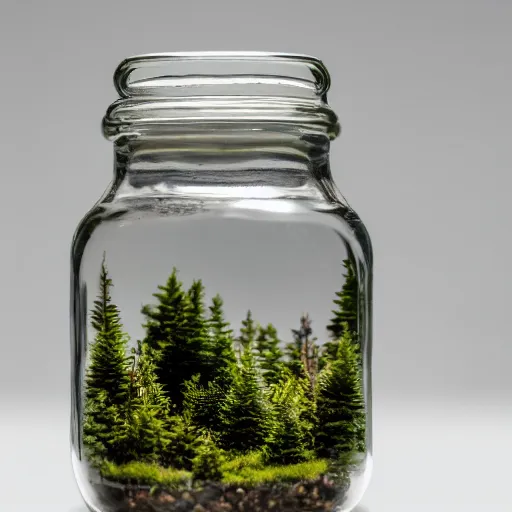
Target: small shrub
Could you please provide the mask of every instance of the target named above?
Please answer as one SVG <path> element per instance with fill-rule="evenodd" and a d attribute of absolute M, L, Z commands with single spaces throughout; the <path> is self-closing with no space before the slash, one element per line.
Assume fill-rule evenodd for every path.
<path fill-rule="evenodd" d="M 223 453 L 215 444 L 210 437 L 205 437 L 203 440 L 203 444 L 199 447 L 197 456 L 192 460 L 192 466 L 193 476 L 195 480 L 203 480 L 218 481 L 222 479 L 223 473 L 221 468 L 225 459 Z"/>

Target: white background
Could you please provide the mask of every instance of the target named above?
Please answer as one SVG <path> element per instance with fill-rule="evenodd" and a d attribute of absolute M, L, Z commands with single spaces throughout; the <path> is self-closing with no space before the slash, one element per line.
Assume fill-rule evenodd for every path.
<path fill-rule="evenodd" d="M 101 138 L 99 125 L 105 109 L 115 97 L 111 77 L 116 64 L 125 56 L 145 52 L 195 50 L 264 50 L 308 53 L 324 59 L 333 79 L 329 101 L 341 118 L 344 133 L 332 146 L 334 180 L 369 228 L 375 248 L 375 348 L 374 352 L 375 440 L 375 472 L 362 508 L 371 512 L 459 512 L 512 510 L 509 479 L 512 454 L 512 345 L 509 332 L 512 245 L 510 241 L 512 144 L 512 3 L 505 0 L 387 1 L 186 1 L 1 1 L 0 6 L 0 190 L 1 195 L 0 308 L 2 320 L 0 390 L 0 511 L 84 512 L 71 472 L 68 451 L 69 365 L 68 275 L 70 238 L 80 218 L 99 196 L 111 178 L 112 156 L 110 144 Z"/>

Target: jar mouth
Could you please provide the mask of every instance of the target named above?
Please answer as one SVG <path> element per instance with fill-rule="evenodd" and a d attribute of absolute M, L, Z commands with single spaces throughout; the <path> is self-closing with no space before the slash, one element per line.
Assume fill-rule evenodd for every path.
<path fill-rule="evenodd" d="M 271 124 L 306 132 L 323 133 L 333 140 L 338 134 L 340 129 L 337 117 L 327 103 L 327 94 L 330 84 L 330 76 L 324 64 L 314 57 L 298 54 L 255 52 L 188 52 L 184 53 L 158 53 L 130 57 L 120 63 L 114 74 L 114 83 L 120 98 L 110 106 L 103 120 L 104 135 L 109 139 L 147 134 L 176 133 L 181 128 L 190 129 L 192 124 L 205 129 L 224 127 L 231 123 L 243 124 L 249 129 L 262 129 Z"/>

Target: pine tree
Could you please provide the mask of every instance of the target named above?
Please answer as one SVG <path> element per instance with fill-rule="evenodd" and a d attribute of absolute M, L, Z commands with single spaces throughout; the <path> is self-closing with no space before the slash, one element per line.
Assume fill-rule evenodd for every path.
<path fill-rule="evenodd" d="M 246 319 L 242 321 L 242 326 L 238 340 L 242 353 L 253 349 L 255 339 L 257 331 L 256 326 L 252 317 L 252 313 L 249 309 L 247 313 Z"/>
<path fill-rule="evenodd" d="M 137 460 L 143 460 L 151 462 L 157 461 L 161 453 L 165 452 L 171 440 L 169 433 L 168 416 L 171 409 L 170 402 L 156 376 L 156 365 L 154 351 L 150 346 L 139 342 L 137 352 L 136 368 L 134 370 L 134 395 L 131 401 L 130 413 L 130 422 L 132 426 L 132 444 Z"/>
<path fill-rule="evenodd" d="M 354 452 L 362 452 L 365 448 L 365 408 L 363 395 L 359 348 L 352 338 L 347 326 L 343 326 L 344 334 L 339 342 L 336 357 L 319 375 L 317 386 L 317 406 L 318 428 L 316 435 L 317 452 L 320 457 L 328 457 L 332 459 L 343 457 Z"/>
<path fill-rule="evenodd" d="M 201 429 L 206 431 L 210 435 L 217 439 L 222 432 L 223 427 L 222 408 L 229 388 L 224 387 L 224 382 L 217 384 L 217 381 L 211 381 L 205 386 L 201 386 L 199 382 L 199 375 L 195 375 L 191 380 L 185 382 L 184 403 L 184 410 L 189 413 L 192 421 Z"/>
<path fill-rule="evenodd" d="M 171 416 L 169 420 L 169 433 L 170 441 L 165 452 L 162 453 L 161 462 L 163 466 L 171 466 L 177 469 L 183 469 L 191 471 L 193 467 L 193 459 L 197 456 L 199 448 L 201 444 L 201 431 L 193 422 L 189 412 L 185 410 L 182 414 Z"/>
<path fill-rule="evenodd" d="M 332 311 L 334 316 L 327 328 L 331 336 L 331 341 L 326 342 L 323 347 L 322 354 L 319 361 L 319 369 L 324 368 L 328 363 L 336 358 L 339 341 L 342 337 L 345 331 L 345 327 L 351 335 L 352 340 L 356 343 L 358 342 L 358 284 L 357 279 L 352 262 L 348 259 L 342 261 L 346 271 L 344 275 L 344 283 L 341 290 L 335 294 L 337 298 L 333 301 L 338 309 Z"/>
<path fill-rule="evenodd" d="M 263 373 L 263 376 L 267 385 L 278 382 L 281 378 L 284 367 L 282 360 L 283 354 L 279 346 L 281 341 L 278 338 L 277 331 L 271 323 L 265 327 L 259 326 L 255 345 L 257 357 L 257 361 Z"/>
<path fill-rule="evenodd" d="M 308 314 L 301 316 L 299 329 L 292 329 L 294 341 L 286 346 L 285 350 L 288 357 L 288 367 L 294 375 L 300 378 L 305 376 L 310 380 L 311 389 L 314 389 L 316 377 L 318 370 L 318 346 L 316 343 L 317 338 L 312 336 L 313 333 L 311 325 L 311 321 Z"/>
<path fill-rule="evenodd" d="M 293 464 L 307 460 L 312 457 L 314 444 L 313 431 L 314 426 L 313 421 L 315 403 L 309 398 L 310 386 L 307 378 L 298 378 L 288 371 L 282 374 L 281 380 L 270 386 L 269 397 L 274 417 L 273 429 L 267 440 L 265 449 L 266 461 L 271 464 Z"/>
<path fill-rule="evenodd" d="M 218 386 L 224 389 L 228 389 L 232 383 L 233 371 L 236 361 L 235 353 L 233 347 L 234 342 L 233 333 L 228 322 L 224 320 L 223 301 L 219 294 L 212 298 L 212 304 L 210 307 L 210 318 L 209 322 L 211 342 L 211 351 L 212 355 L 211 362 L 214 370 L 213 379 Z"/>
<path fill-rule="evenodd" d="M 126 423 L 126 411 L 130 395 L 129 359 L 126 354 L 128 341 L 127 335 L 123 332 L 119 310 L 111 300 L 110 290 L 113 285 L 108 273 L 104 257 L 101 268 L 99 283 L 100 289 L 98 297 L 95 301 L 91 317 L 92 326 L 96 332 L 95 340 L 90 347 L 90 360 L 85 379 L 85 400 L 84 443 L 91 459 L 106 458 L 113 461 L 124 459 L 124 455 L 120 452 L 122 443 L 128 435 L 129 427 Z"/>
<path fill-rule="evenodd" d="M 233 384 L 221 406 L 222 430 L 219 441 L 221 447 L 225 449 L 243 452 L 262 447 L 267 436 L 270 426 L 269 408 L 259 383 L 253 354 L 249 349 L 242 354 L 234 376 Z"/>
<path fill-rule="evenodd" d="M 157 306 L 143 306 L 142 311 L 148 320 L 145 325 L 147 334 L 144 342 L 157 352 L 157 377 L 174 406 L 180 411 L 182 407 L 183 395 L 183 383 L 197 373 L 206 381 L 210 378 L 211 369 L 206 324 L 202 315 L 202 283 L 198 282 L 194 283 L 191 293 L 191 297 L 183 291 L 182 283 L 178 280 L 176 269 L 174 269 L 165 286 L 159 286 L 159 292 L 153 295 L 159 302 Z"/>
<path fill-rule="evenodd" d="M 333 302 L 338 306 L 337 309 L 332 311 L 334 316 L 327 328 L 330 333 L 333 340 L 339 340 L 342 336 L 345 330 L 344 325 L 347 324 L 347 330 L 352 333 L 357 333 L 358 329 L 358 284 L 357 277 L 355 273 L 353 265 L 349 259 L 342 261 L 346 271 L 344 275 L 344 282 L 341 291 L 336 292 L 336 298 Z"/>
<path fill-rule="evenodd" d="M 200 439 L 201 444 L 198 448 L 196 457 L 192 460 L 192 466 L 193 476 L 195 480 L 218 482 L 222 479 L 223 475 L 222 468 L 225 458 L 222 452 L 215 444 L 212 438 L 208 434 Z"/>

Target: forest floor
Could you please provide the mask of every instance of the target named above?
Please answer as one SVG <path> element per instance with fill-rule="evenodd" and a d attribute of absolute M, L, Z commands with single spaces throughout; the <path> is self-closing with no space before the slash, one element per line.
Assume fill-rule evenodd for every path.
<path fill-rule="evenodd" d="M 300 482 L 295 484 L 277 483 L 252 486 L 205 483 L 201 489 L 153 491 L 132 486 L 117 489 L 106 485 L 95 485 L 99 500 L 108 505 L 108 509 L 117 512 L 263 512 L 269 511 L 280 512 L 310 512 L 331 511 L 341 500 L 343 491 L 324 475 L 314 480 Z"/>

